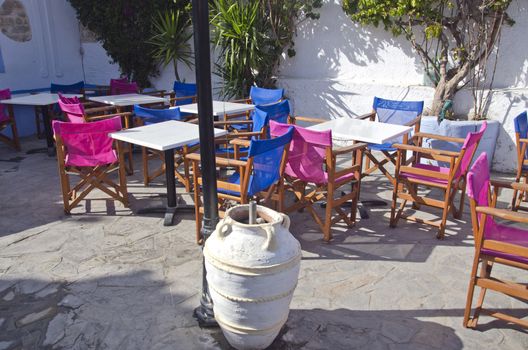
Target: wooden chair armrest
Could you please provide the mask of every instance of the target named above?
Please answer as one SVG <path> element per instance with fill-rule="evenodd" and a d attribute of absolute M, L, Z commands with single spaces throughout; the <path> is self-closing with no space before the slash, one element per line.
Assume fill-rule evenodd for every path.
<path fill-rule="evenodd" d="M 366 143 L 357 143 L 350 146 L 345 147 L 341 147 L 333 149 L 332 152 L 334 155 L 338 155 L 342 154 L 349 153 L 359 150 L 364 149 L 368 146 L 367 145 Z"/>
<path fill-rule="evenodd" d="M 528 143 L 528 139 L 521 139 L 523 138 L 519 139 L 519 142 L 522 143 Z"/>
<path fill-rule="evenodd" d="M 251 102 L 251 98 L 243 98 L 241 99 L 237 99 L 228 101 L 228 102 L 237 103 L 245 103 L 249 104 Z"/>
<path fill-rule="evenodd" d="M 414 151 L 412 152 L 424 153 L 434 155 L 438 155 L 452 157 L 458 157 L 460 154 L 460 152 L 449 151 L 443 150 L 435 149 L 420 147 L 412 145 L 404 144 L 393 144 L 392 147 L 401 150 Z"/>
<path fill-rule="evenodd" d="M 145 92 L 142 92 L 143 94 L 148 95 L 156 95 L 161 94 L 159 95 L 163 94 L 163 95 L 167 93 L 167 91 L 163 89 L 161 90 L 153 90 Z"/>
<path fill-rule="evenodd" d="M 103 112 L 110 112 L 112 113 L 116 111 L 116 107 L 114 106 L 102 106 L 98 107 L 94 107 L 86 108 L 85 111 L 86 114 L 91 114 Z"/>
<path fill-rule="evenodd" d="M 120 116 L 123 117 L 132 116 L 132 113 L 130 112 L 124 112 L 120 113 L 115 113 L 103 115 L 91 116 L 87 116 L 87 119 L 90 120 L 95 120 L 106 119 Z"/>
<path fill-rule="evenodd" d="M 319 123 L 326 122 L 327 120 L 319 118 L 308 117 L 300 116 L 290 116 L 290 118 L 293 122 L 294 125 L 297 122 L 295 121 L 300 121 L 314 123 Z"/>
<path fill-rule="evenodd" d="M 425 133 L 420 132 L 415 134 L 414 133 L 413 137 L 422 138 L 427 138 L 439 140 L 443 141 L 460 143 L 464 143 L 465 139 L 463 138 L 458 138 L 440 135 L 435 134 Z"/>
<path fill-rule="evenodd" d="M 413 126 L 419 123 L 420 123 L 421 119 L 421 116 L 418 116 L 418 117 L 404 124 L 404 126 Z"/>
<path fill-rule="evenodd" d="M 220 157 L 216 157 L 215 160 L 217 167 L 218 165 L 225 166 L 233 167 L 246 166 L 248 161 L 244 161 L 233 159 L 224 158 Z M 185 156 L 188 160 L 195 161 L 200 161 L 201 159 L 200 154 L 198 153 L 190 153 L 192 154 L 188 154 Z"/>
<path fill-rule="evenodd" d="M 232 120 L 230 121 L 215 121 L 214 124 L 216 126 L 225 126 L 243 124 L 253 124 L 253 121 L 251 120 Z"/>
<path fill-rule="evenodd" d="M 524 191 L 528 191 L 528 184 L 525 184 L 516 182 L 512 182 L 501 180 L 491 179 L 490 182 L 493 187 L 502 188 L 507 188 L 515 190 Z"/>
<path fill-rule="evenodd" d="M 249 147 L 251 141 L 249 140 L 241 139 L 238 138 L 234 139 L 229 142 L 230 144 L 239 146 L 244 147 Z"/>
<path fill-rule="evenodd" d="M 501 209 L 489 207 L 484 207 L 480 206 L 476 208 L 477 213 L 480 213 L 500 218 L 506 220 L 522 223 L 528 224 L 528 214 L 517 212 L 512 211 L 505 209 Z"/>
<path fill-rule="evenodd" d="M 181 100 L 189 99 L 193 99 L 194 100 L 198 96 L 194 95 L 189 95 L 191 96 L 182 96 L 169 98 L 169 102 L 173 102 Z M 177 105 L 176 107 L 178 107 Z"/>
<path fill-rule="evenodd" d="M 373 121 L 375 120 L 376 112 L 372 111 L 372 112 L 358 116 L 356 119 L 360 119 L 362 120 L 367 119 L 371 119 Z"/>

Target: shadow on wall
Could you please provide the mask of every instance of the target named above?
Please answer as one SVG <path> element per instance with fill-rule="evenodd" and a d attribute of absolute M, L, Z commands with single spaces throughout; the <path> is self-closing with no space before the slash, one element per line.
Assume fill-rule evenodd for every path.
<path fill-rule="evenodd" d="M 314 107 L 316 115 L 342 115 L 344 111 L 350 111 L 351 98 L 361 94 L 361 84 L 375 84 L 400 85 L 400 81 L 409 69 L 415 74 L 423 69 L 420 60 L 414 53 L 410 45 L 403 38 L 396 38 L 381 28 L 367 27 L 355 23 L 344 13 L 340 4 L 332 2 L 324 5 L 321 11 L 321 18 L 316 21 L 306 21 L 297 28 L 298 35 L 295 39 L 297 55 L 292 58 L 286 58 L 281 62 L 279 83 L 287 88 L 286 95 L 294 101 L 307 101 Z M 305 88 L 288 88 L 289 79 L 306 80 Z M 353 91 L 338 81 L 348 81 L 357 84 L 357 91 Z M 401 65 L 401 57 L 414 62 L 411 66 Z M 389 67 L 399 61 L 401 68 L 395 69 Z M 351 117 L 357 115 L 352 112 Z"/>

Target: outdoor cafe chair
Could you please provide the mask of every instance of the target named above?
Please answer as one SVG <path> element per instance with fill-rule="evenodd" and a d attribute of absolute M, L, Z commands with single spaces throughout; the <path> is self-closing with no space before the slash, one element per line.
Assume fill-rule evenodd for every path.
<path fill-rule="evenodd" d="M 519 183 L 522 177 L 524 183 L 528 184 L 528 116 L 526 110 L 514 118 L 515 133 L 517 156 L 517 168 L 515 181 Z M 513 196 L 511 204 L 512 210 L 528 210 L 526 207 L 521 207 L 521 203 L 527 200 L 528 192 L 514 189 Z"/>
<path fill-rule="evenodd" d="M 237 100 L 232 101 L 230 102 L 234 102 L 252 104 L 256 106 L 268 105 L 269 104 L 274 104 L 283 100 L 284 94 L 284 89 L 273 89 L 261 88 L 253 85 L 250 89 L 249 97 Z M 223 120 L 227 121 L 231 119 L 236 119 L 245 116 L 247 120 L 251 120 L 253 112 L 249 111 L 242 114 L 225 115 Z M 243 129 L 243 125 L 233 124 L 232 128 L 239 129 L 239 130 Z"/>
<path fill-rule="evenodd" d="M 0 133 L 0 140 L 10 146 L 14 148 L 15 150 L 20 151 L 20 145 L 16 123 L 11 105 L 0 104 L 0 132 L 10 127 L 11 131 L 11 136 Z M 4 89 L 0 91 L 0 100 L 9 99 L 11 98 L 11 94 L 10 89 Z"/>
<path fill-rule="evenodd" d="M 155 109 L 142 107 L 138 105 L 134 105 L 134 115 L 138 118 L 140 118 L 143 125 L 153 124 L 172 120 L 181 121 L 185 121 L 189 119 L 181 115 L 179 108 L 175 107 L 167 109 Z M 156 178 L 165 174 L 164 152 L 159 151 L 142 147 L 143 173 L 144 185 L 147 186 Z M 179 182 L 183 184 L 187 192 L 191 192 L 190 163 L 184 156 L 199 149 L 199 143 L 184 146 L 175 150 L 175 176 Z M 153 159 L 160 159 L 162 163 L 160 167 L 152 172 L 149 172 L 149 161 Z M 181 166 L 183 167 L 183 173 L 177 169 Z"/>
<path fill-rule="evenodd" d="M 461 218 L 462 214 L 466 188 L 466 175 L 480 141 L 487 127 L 487 123 L 485 121 L 478 132 L 468 133 L 465 139 L 422 133 L 414 133 L 415 144 L 421 144 L 421 139 L 426 138 L 462 144 L 459 152 L 425 148 L 407 144 L 397 144 L 393 145 L 397 152 L 395 175 L 390 222 L 390 227 L 395 227 L 400 217 L 408 220 L 431 225 L 438 227 L 437 239 L 443 239 L 445 231 L 448 212 L 451 211 L 455 219 Z M 407 201 L 414 203 L 414 209 L 419 209 L 420 204 L 442 209 L 442 215 L 440 222 L 422 219 L 415 216 L 403 214 Z M 419 195 L 418 186 L 432 187 L 443 192 L 443 199 L 430 198 L 425 195 Z M 422 159 L 429 159 L 441 163 L 437 165 L 426 164 L 422 163 Z M 460 191 L 460 202 L 458 210 L 455 204 L 455 196 Z M 408 165 L 407 151 L 412 152 L 412 163 Z M 398 198 L 402 200 L 398 209 L 397 204 Z M 442 166 L 442 161 L 448 166 Z"/>
<path fill-rule="evenodd" d="M 110 84 L 110 95 L 132 94 L 141 92 L 136 82 L 129 82 L 125 79 L 111 79 Z"/>
<path fill-rule="evenodd" d="M 128 206 L 127 192 L 123 152 L 119 141 L 116 145 L 116 149 L 113 148 L 113 140 L 109 137 L 109 133 L 121 130 L 121 120 L 118 116 L 113 118 L 87 123 L 77 123 L 63 122 L 55 120 L 52 125 L 56 142 L 58 165 L 65 213 L 69 214 L 73 208 L 95 188 L 97 188 L 114 199 L 119 201 Z M 80 181 L 72 186 L 69 178 L 74 175 L 79 176 Z M 114 182 L 109 175 L 118 170 L 118 183 Z"/>
<path fill-rule="evenodd" d="M 60 108 L 69 123 L 84 123 L 116 117 L 125 118 L 130 118 L 133 113 L 127 112 L 120 112 L 119 114 L 113 106 L 109 106 L 97 107 L 85 109 L 83 104 L 78 97 L 66 97 L 59 93 L 59 99 L 58 103 Z M 129 173 L 133 173 L 133 162 L 132 145 L 128 145 L 124 151 L 127 155 L 128 161 L 128 169 Z"/>
<path fill-rule="evenodd" d="M 506 270 L 500 268 L 505 266 L 528 271 L 528 230 L 526 226 L 528 222 L 528 215 L 507 210 L 495 208 L 499 188 L 523 188 L 528 191 L 528 185 L 515 183 L 511 184 L 498 181 L 490 180 L 487 157 L 486 153 L 482 153 L 473 165 L 467 176 L 467 192 L 469 199 L 475 250 L 468 291 L 463 323 L 464 327 L 476 328 L 479 316 L 481 312 L 504 321 L 515 323 L 528 329 L 528 322 L 508 314 L 483 307 L 485 295 L 488 289 L 528 303 L 528 289 L 526 284 L 502 279 L 496 276 L 496 272 L 501 273 Z M 480 293 L 478 297 L 476 307 L 472 317 L 471 312 L 474 293 L 476 286 L 480 287 Z M 515 227 L 510 224 L 522 224 L 525 228 Z M 493 269 L 496 265 L 500 265 L 498 269 Z M 494 218 L 502 219 L 500 223 Z M 495 273 L 491 275 L 492 269 Z"/>
<path fill-rule="evenodd" d="M 402 101 L 390 100 L 377 97 L 374 97 L 373 106 L 373 112 L 359 117 L 362 119 L 368 119 L 379 122 L 414 127 L 414 133 L 418 133 L 420 129 L 421 116 L 423 109 L 424 101 Z M 368 175 L 379 169 L 394 185 L 394 179 L 390 171 L 384 166 L 389 163 L 396 164 L 396 150 L 392 144 L 401 143 L 405 144 L 409 143 L 409 135 L 407 134 L 383 144 L 369 144 L 365 152 L 366 158 L 366 167 L 363 176 Z M 379 159 L 374 155 L 374 151 L 382 152 L 383 158 Z M 421 144 L 414 144 L 420 147 Z"/>
<path fill-rule="evenodd" d="M 303 209 L 307 209 L 322 231 L 324 240 L 328 242 L 332 239 L 331 228 L 335 223 L 343 221 L 350 227 L 356 223 L 356 213 L 360 190 L 363 153 L 366 147 L 366 143 L 357 143 L 347 147 L 333 148 L 331 130 L 323 131 L 314 131 L 293 124 L 294 131 L 284 175 L 283 181 L 278 188 L 278 210 L 287 213 Z M 276 136 L 284 134 L 293 125 L 270 121 L 271 136 Z M 322 200 L 326 200 L 325 217 L 321 218 L 314 208 L 315 203 Z M 343 168 L 336 166 L 337 158 L 346 155 L 351 157 L 351 165 Z M 285 203 L 285 192 L 293 192 L 296 202 L 288 207 Z M 291 121 L 318 122 L 323 121 L 314 118 L 294 117 Z M 348 215 L 341 207 L 346 201 L 352 201 L 351 211 Z M 340 193 L 340 188 L 345 185 L 352 185 L 352 190 L 348 194 Z"/>
<path fill-rule="evenodd" d="M 272 139 L 244 141 L 249 145 L 247 160 L 241 160 L 216 157 L 216 166 L 220 168 L 234 168 L 235 170 L 224 178 L 217 178 L 217 188 L 220 212 L 222 218 L 225 210 L 231 202 L 247 204 L 251 198 L 262 199 L 266 202 L 272 200 L 277 185 L 281 183 L 289 146 L 293 133 L 293 127 L 285 132 L 282 136 Z M 186 156 L 193 164 L 194 193 L 197 243 L 202 243 L 201 224 L 203 213 L 202 202 L 200 196 L 203 182 L 200 173 L 200 154 L 193 153 Z"/>
<path fill-rule="evenodd" d="M 197 102 L 197 85 L 193 83 L 187 83 L 175 81 L 173 85 L 173 91 L 170 97 L 170 106 L 177 106 L 195 103 Z"/>

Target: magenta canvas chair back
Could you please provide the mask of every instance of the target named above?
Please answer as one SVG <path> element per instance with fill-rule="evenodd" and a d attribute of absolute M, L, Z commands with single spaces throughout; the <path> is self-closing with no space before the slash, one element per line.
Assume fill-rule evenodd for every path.
<path fill-rule="evenodd" d="M 74 123 L 84 123 L 85 121 L 84 117 L 85 113 L 84 107 L 80 101 L 77 97 L 66 97 L 59 93 L 59 99 L 58 103 L 61 110 L 68 118 L 69 122 Z"/>
<path fill-rule="evenodd" d="M 487 157 L 486 153 L 482 153 L 474 163 L 467 175 L 467 193 L 468 197 L 475 201 L 477 206 L 489 207 L 491 202 L 490 183 L 490 176 Z M 497 223 L 490 214 L 486 218 L 486 225 L 484 229 L 484 239 L 497 241 L 525 246 L 528 246 L 528 230 L 519 228 L 512 226 Z M 494 250 L 482 249 L 483 253 L 528 264 L 528 258 L 509 254 Z M 481 224 L 481 216 L 477 215 L 479 224 Z"/>
<path fill-rule="evenodd" d="M 111 79 L 110 86 L 110 91 L 111 95 L 128 94 L 133 93 L 137 93 L 140 91 L 136 82 L 129 82 L 125 79 Z"/>
<path fill-rule="evenodd" d="M 0 103 L 0 122 L 3 122 L 9 120 L 10 118 L 6 105 Z M 11 98 L 11 94 L 10 89 L 2 89 L 4 90 L 0 90 L 0 100 L 10 99 Z"/>
<path fill-rule="evenodd" d="M 479 131 L 478 132 L 470 133 L 467 135 L 463 145 L 461 149 L 466 151 L 465 152 L 460 162 L 460 165 L 455 175 L 455 179 L 462 175 L 463 177 L 466 174 L 470 165 L 477 147 L 481 139 L 485 132 L 488 124 L 484 121 Z"/>
<path fill-rule="evenodd" d="M 303 181 L 319 184 L 326 183 L 327 177 L 324 168 L 326 148 L 332 146 L 332 140 L 331 131 L 314 131 L 294 125 L 287 124 L 270 121 L 270 132 L 273 137 L 280 136 L 286 134 L 291 127 L 295 127 L 289 151 L 287 165 L 286 163 L 285 174 L 299 179 Z"/>
<path fill-rule="evenodd" d="M 66 158 L 65 160 L 66 166 L 89 166 L 106 165 L 117 162 L 117 155 L 114 149 L 112 148 L 113 140 L 108 134 L 122 129 L 120 116 L 90 123 L 73 123 L 57 121 L 53 121 L 53 126 L 54 134 L 60 137 L 66 149 Z"/>

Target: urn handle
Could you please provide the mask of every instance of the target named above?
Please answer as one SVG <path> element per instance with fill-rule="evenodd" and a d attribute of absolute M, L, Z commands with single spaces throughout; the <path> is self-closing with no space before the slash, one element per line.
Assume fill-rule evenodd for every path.
<path fill-rule="evenodd" d="M 216 228 L 217 233 L 218 231 L 218 236 L 222 239 L 224 238 L 231 233 L 232 229 L 232 227 L 229 216 L 220 221 L 217 225 Z"/>
<path fill-rule="evenodd" d="M 261 228 L 266 232 L 266 240 L 262 247 L 264 250 L 273 251 L 276 249 L 275 229 L 273 225 L 267 225 Z"/>
<path fill-rule="evenodd" d="M 291 221 L 290 220 L 289 216 L 283 213 L 280 213 L 283 219 L 282 222 L 282 226 L 287 230 L 289 230 Z"/>

